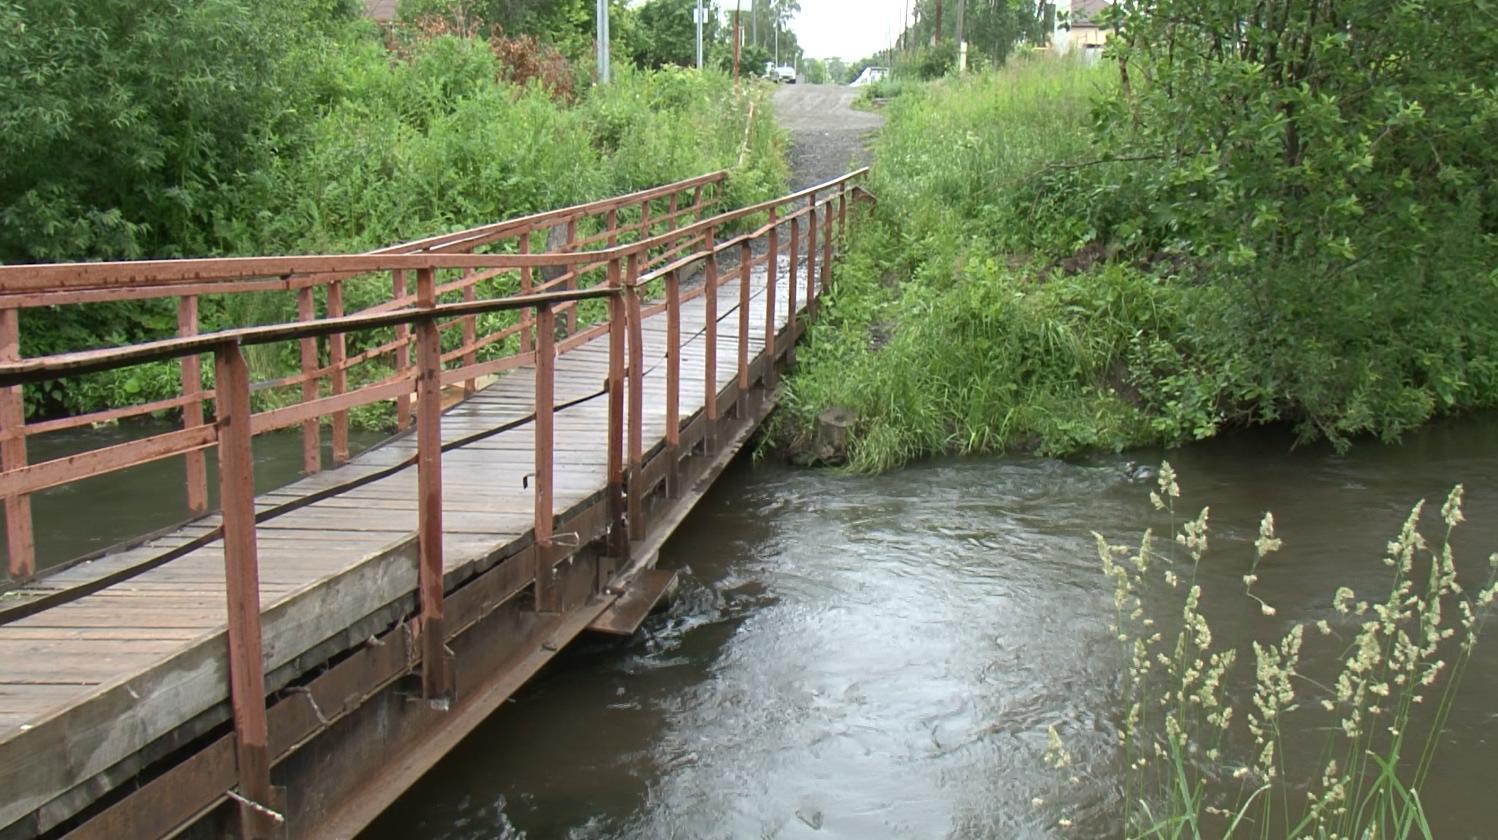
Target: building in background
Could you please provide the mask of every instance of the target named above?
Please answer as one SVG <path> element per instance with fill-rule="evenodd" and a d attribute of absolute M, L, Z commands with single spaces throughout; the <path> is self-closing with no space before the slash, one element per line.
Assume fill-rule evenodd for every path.
<path fill-rule="evenodd" d="M 1102 48 L 1111 32 L 1099 22 L 1100 15 L 1111 4 L 1111 0 L 1059 0 L 1056 4 L 1056 26 L 1052 39 L 1053 48 L 1059 55 L 1065 55 L 1074 50 L 1082 50 L 1090 60 L 1096 60 L 1101 54 Z"/>

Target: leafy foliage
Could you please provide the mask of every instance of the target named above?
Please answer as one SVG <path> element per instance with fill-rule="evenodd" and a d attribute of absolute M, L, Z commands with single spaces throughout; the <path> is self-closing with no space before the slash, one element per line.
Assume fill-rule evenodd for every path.
<path fill-rule="evenodd" d="M 823 407 L 852 407 L 860 417 L 850 452 L 854 467 L 879 470 L 929 453 L 1023 448 L 1052 453 L 1198 440 L 1239 425 L 1289 421 L 1303 434 L 1345 445 L 1360 433 L 1392 438 L 1438 413 L 1498 405 L 1498 262 L 1489 182 L 1472 174 L 1493 169 L 1491 90 L 1446 58 L 1418 67 L 1393 52 L 1352 58 L 1340 76 L 1313 62 L 1319 82 L 1272 83 L 1264 64 L 1222 59 L 1202 33 L 1182 34 L 1187 11 L 1215 5 L 1183 2 L 1142 32 L 1139 17 L 1124 20 L 1119 50 L 1127 67 L 1022 60 L 1000 74 L 901 86 L 877 149 L 878 215 L 856 237 L 825 319 L 813 329 L 803 371 L 793 378 L 788 435 L 806 435 Z M 1369 61 L 1386 68 L 1379 79 L 1406 86 L 1382 92 L 1354 85 L 1354 67 Z M 1172 36 L 1202 47 L 1197 59 L 1179 42 L 1170 57 Z M 1406 44 L 1436 49 L 1413 36 Z"/>
<path fill-rule="evenodd" d="M 735 95 L 730 78 L 714 72 L 620 70 L 613 85 L 578 90 L 576 72 L 561 54 L 523 35 L 509 36 L 439 16 L 386 33 L 365 22 L 320 11 L 315 26 L 298 13 L 219 0 L 192 0 L 120 30 L 58 23 L 23 40 L 29 56 L 0 82 L 0 96 L 32 107 L 0 117 L 7 186 L 0 230 L 6 261 L 156 256 L 356 251 L 669 182 L 720 169 L 732 169 L 729 200 L 758 201 L 782 190 L 787 178 L 781 137 L 763 104 L 746 132 L 749 95 Z M 22 314 L 22 354 L 34 356 L 171 335 L 175 330 L 175 308 L 164 301 L 27 310 Z M 175 394 L 175 367 L 160 364 L 25 390 L 30 413 L 74 412 Z M 289 316 L 292 301 L 274 295 L 202 302 L 205 330 Z M 209 46 L 162 45 L 162 33 L 187 31 L 174 14 L 216 29 L 202 38 L 231 40 L 255 61 L 219 63 Z M 68 100 L 69 88 L 139 79 L 140 90 L 121 88 L 93 104 Z M 347 292 L 350 310 L 372 302 L 389 291 L 352 284 Z M 175 72 L 128 63 L 157 61 L 185 50 L 198 64 L 178 62 Z M 295 364 L 289 353 L 256 358 L 264 376 Z M 60 19 L 81 21 L 94 12 L 57 6 Z M 0 4 L 9 26 L 19 20 L 20 8 Z M 57 52 L 51 65 L 38 57 L 49 48 Z"/>

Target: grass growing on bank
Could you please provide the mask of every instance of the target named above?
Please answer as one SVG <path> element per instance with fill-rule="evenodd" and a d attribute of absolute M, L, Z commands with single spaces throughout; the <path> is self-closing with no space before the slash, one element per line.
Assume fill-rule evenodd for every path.
<path fill-rule="evenodd" d="M 1432 838 L 1421 795 L 1465 671 L 1498 592 L 1498 554 L 1490 557 L 1481 587 L 1461 585 L 1451 541 L 1464 516 L 1462 486 L 1455 487 L 1439 510 L 1442 533 L 1432 541 L 1422 531 L 1425 503 L 1417 503 L 1383 559 L 1393 578 L 1386 593 L 1356 593 L 1344 586 L 1334 594 L 1328 619 L 1295 623 L 1276 640 L 1251 643 L 1252 678 L 1236 678 L 1249 664 L 1250 654 L 1213 637 L 1196 574 L 1209 553 L 1209 508 L 1180 526 L 1174 538 L 1184 557 L 1158 547 L 1147 532 L 1138 547 L 1114 545 L 1096 534 L 1101 569 L 1114 582 L 1115 632 L 1129 670 L 1121 686 L 1120 760 L 1124 782 L 1124 833 L 1129 838 L 1272 837 L 1361 838 Z M 1283 548 L 1270 513 L 1261 522 L 1252 566 L 1243 578 L 1244 594 L 1265 617 L 1276 611 L 1255 593 L 1261 562 Z M 1153 502 L 1173 517 L 1180 489 L 1168 464 L 1163 464 Z M 1061 770 L 1071 758 L 1053 727 L 1046 761 Z M 1305 663 L 1318 648 L 1340 665 L 1334 673 L 1320 673 Z M 1176 615 L 1163 614 L 1152 605 L 1162 591 Z M 1251 693 L 1251 704 L 1234 700 Z"/>
<path fill-rule="evenodd" d="M 1281 256 L 1273 260 L 1213 246 L 1172 201 L 1156 196 L 1161 181 L 1236 198 L 1233 183 L 1194 185 L 1188 174 L 1161 176 L 1162 161 L 1131 159 L 1106 142 L 1124 94 L 1116 64 L 1084 65 L 1050 59 L 1027 59 L 999 72 L 916 86 L 890 102 L 871 188 L 880 200 L 877 214 L 855 232 L 834 289 L 793 376 L 778 438 L 794 447 L 813 438 L 818 413 L 837 406 L 856 414 L 847 460 L 855 470 L 881 470 L 929 454 L 1024 450 L 1047 454 L 1190 442 L 1245 424 L 1291 422 L 1304 437 L 1326 437 L 1341 445 L 1362 433 L 1392 438 L 1442 412 L 1498 405 L 1498 286 L 1493 237 L 1468 236 L 1461 247 L 1436 245 L 1458 231 L 1439 229 L 1404 250 L 1422 256 L 1396 264 L 1361 256 L 1332 265 Z M 1208 166 L 1196 158 L 1169 166 Z"/>

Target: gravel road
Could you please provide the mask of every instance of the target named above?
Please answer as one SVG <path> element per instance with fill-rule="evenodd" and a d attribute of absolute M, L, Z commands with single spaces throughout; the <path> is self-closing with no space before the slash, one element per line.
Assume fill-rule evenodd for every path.
<path fill-rule="evenodd" d="M 870 135 L 883 126 L 884 118 L 878 114 L 855 110 L 851 106 L 858 93 L 857 89 L 845 86 L 796 84 L 783 86 L 775 93 L 774 104 L 778 121 L 790 133 L 792 144 L 790 154 L 792 188 L 798 190 L 829 180 L 872 161 L 866 142 Z"/>

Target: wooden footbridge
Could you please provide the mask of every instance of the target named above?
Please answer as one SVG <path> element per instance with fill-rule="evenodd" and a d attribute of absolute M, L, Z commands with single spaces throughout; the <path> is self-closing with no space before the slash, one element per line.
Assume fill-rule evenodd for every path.
<path fill-rule="evenodd" d="M 653 568 L 660 545 L 775 404 L 778 370 L 790 361 L 864 191 L 861 172 L 753 207 L 718 212 L 723 174 L 358 255 L 195 260 L 0 267 L 0 475 L 10 582 L 0 597 L 0 837 L 128 838 L 173 836 L 346 837 L 356 833 L 572 639 L 588 628 L 629 634 L 673 578 Z M 168 457 L 181 461 L 192 520 L 91 557 L 38 569 L 29 500 L 36 493 Z M 177 337 L 40 358 L 19 358 L 23 309 L 149 300 L 177 302 Z M 25 421 L 22 388 L 106 370 L 167 362 L 180 368 L 176 395 L 78 417 Z M 165 412 L 181 423 L 133 441 L 30 464 L 28 437 Z M 300 428 L 305 478 L 256 495 L 254 437 Z M 225 311 L 226 300 L 269 293 L 289 314 L 269 323 L 200 334 L 200 311 Z M 384 407 L 401 433 L 351 459 L 349 412 Z M 254 382 L 246 349 L 292 359 L 295 374 Z M 323 431 L 331 436 L 332 465 L 323 465 Z"/>

